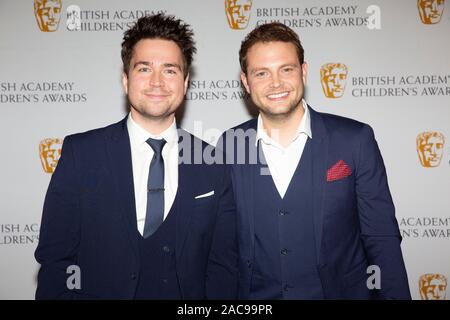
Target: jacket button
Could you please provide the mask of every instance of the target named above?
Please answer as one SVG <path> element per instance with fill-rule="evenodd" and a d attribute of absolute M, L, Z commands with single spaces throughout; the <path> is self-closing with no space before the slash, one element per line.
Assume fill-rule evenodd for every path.
<path fill-rule="evenodd" d="M 289 212 L 281 210 L 280 209 L 279 214 L 282 216 L 289 214 Z"/>
<path fill-rule="evenodd" d="M 288 253 L 288 249 L 284 248 L 281 250 L 281 254 L 283 255 L 287 255 Z"/>
<path fill-rule="evenodd" d="M 131 279 L 134 280 L 136 279 L 136 273 L 131 273 Z"/>
<path fill-rule="evenodd" d="M 247 267 L 250 268 L 252 267 L 252 265 L 251 261 L 248 260 L 247 263 Z"/>
<path fill-rule="evenodd" d="M 170 247 L 168 246 L 163 246 L 163 251 L 167 253 L 171 252 L 170 251 Z"/>

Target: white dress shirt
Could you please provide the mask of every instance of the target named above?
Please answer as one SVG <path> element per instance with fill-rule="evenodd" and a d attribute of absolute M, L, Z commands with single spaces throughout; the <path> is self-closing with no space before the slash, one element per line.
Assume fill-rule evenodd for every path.
<path fill-rule="evenodd" d="M 283 198 L 287 190 L 291 180 L 300 160 L 308 138 L 312 138 L 310 114 L 306 102 L 302 99 L 302 103 L 304 110 L 304 114 L 299 124 L 298 130 L 291 143 L 285 148 L 268 136 L 263 128 L 263 121 L 260 115 L 258 117 L 256 144 L 261 139 L 261 146 L 269 169 L 275 185 L 279 193 L 281 198 Z"/>
<path fill-rule="evenodd" d="M 129 113 L 127 121 L 127 126 L 130 140 L 132 160 L 133 177 L 138 231 L 143 235 L 146 215 L 147 201 L 147 183 L 149 171 L 149 167 L 154 153 L 152 147 L 145 141 L 149 138 L 158 139 L 165 139 L 166 143 L 163 148 L 162 155 L 164 162 L 164 220 L 167 216 L 176 196 L 178 185 L 178 135 L 175 120 L 172 125 L 159 135 L 155 136 L 151 134 L 135 122 Z"/>

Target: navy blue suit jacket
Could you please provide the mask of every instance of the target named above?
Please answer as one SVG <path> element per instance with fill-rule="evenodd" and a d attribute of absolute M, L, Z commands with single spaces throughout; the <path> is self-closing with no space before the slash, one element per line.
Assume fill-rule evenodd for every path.
<path fill-rule="evenodd" d="M 313 176 L 313 211 L 317 261 L 317 266 L 322 284 L 325 299 L 367 299 L 372 298 L 391 299 L 410 299 L 408 281 L 400 246 L 401 237 L 395 215 L 394 207 L 388 186 L 385 167 L 372 130 L 368 125 L 349 119 L 333 115 L 316 112 L 310 107 L 312 136 Z M 232 180 L 238 214 L 239 272 L 239 297 L 244 299 L 249 297 L 253 266 L 254 248 L 254 204 L 262 195 L 254 194 L 252 186 L 258 183 L 259 167 L 247 163 L 252 154 L 256 154 L 255 146 L 257 119 L 252 119 L 232 129 L 250 130 L 244 139 L 233 137 L 232 131 L 225 132 L 217 146 L 227 152 L 228 161 L 232 161 Z M 327 182 L 327 170 L 342 159 L 352 170 L 351 176 L 331 182 Z M 381 275 L 381 290 L 368 290 L 366 282 L 371 274 L 366 273 L 368 265 L 376 265 L 380 267 Z M 246 164 L 239 164 L 237 157 L 238 149 L 245 150 Z M 230 146 L 234 146 L 234 151 L 230 153 Z M 234 139 L 234 144 L 229 142 Z"/>
<path fill-rule="evenodd" d="M 139 277 L 139 260 L 135 200 L 129 137 L 125 118 L 121 122 L 99 129 L 66 137 L 59 162 L 48 189 L 44 204 L 39 243 L 35 256 L 41 266 L 38 276 L 38 284 L 36 295 L 38 299 L 72 298 L 133 299 Z M 237 279 L 236 217 L 230 177 L 226 167 L 222 165 L 190 164 L 179 164 L 178 192 L 172 210 L 178 210 L 175 239 L 177 244 L 175 249 L 177 274 L 183 299 L 236 299 Z M 185 132 L 188 138 L 179 142 L 180 151 L 190 152 L 192 161 L 195 153 L 211 146 Z M 69 276 L 66 272 L 69 265 L 78 265 L 81 271 L 81 289 L 69 290 L 65 284 Z M 193 198 L 211 191 L 215 192 L 214 196 L 197 199 Z"/>

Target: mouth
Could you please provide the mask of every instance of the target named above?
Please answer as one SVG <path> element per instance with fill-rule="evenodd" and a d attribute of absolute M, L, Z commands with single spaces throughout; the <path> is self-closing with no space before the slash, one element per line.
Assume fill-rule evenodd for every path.
<path fill-rule="evenodd" d="M 161 101 L 165 99 L 169 96 L 168 94 L 156 93 L 144 93 L 145 96 L 151 100 L 160 101 Z"/>
<path fill-rule="evenodd" d="M 285 91 L 284 92 L 274 93 L 266 95 L 266 98 L 269 100 L 274 101 L 278 101 L 286 99 L 289 96 L 289 92 Z"/>

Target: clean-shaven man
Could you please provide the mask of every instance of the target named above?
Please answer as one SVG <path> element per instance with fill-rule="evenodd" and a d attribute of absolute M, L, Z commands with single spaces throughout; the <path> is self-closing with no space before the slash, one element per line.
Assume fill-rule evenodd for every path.
<path fill-rule="evenodd" d="M 47 299 L 232 299 L 236 297 L 237 281 L 237 265 L 235 213 L 230 177 L 223 165 L 194 163 L 194 154 L 202 154 L 208 145 L 182 130 L 177 130 L 174 113 L 182 103 L 188 85 L 189 71 L 195 49 L 192 31 L 188 25 L 172 16 L 158 14 L 139 19 L 135 25 L 125 33 L 122 45 L 123 75 L 123 86 L 128 98 L 130 109 L 129 115 L 118 123 L 99 129 L 66 137 L 58 165 L 52 177 L 45 200 L 38 247 L 35 256 L 41 267 L 39 272 L 36 299 Z"/>
<path fill-rule="evenodd" d="M 252 100 L 259 110 L 259 116 L 226 132 L 217 146 L 225 150 L 232 169 L 232 179 L 238 215 L 239 271 L 239 298 L 247 299 L 410 299 L 407 276 L 400 246 L 401 238 L 387 181 L 385 167 L 372 130 L 368 125 L 347 118 L 316 112 L 303 99 L 308 67 L 304 60 L 304 52 L 297 34 L 285 25 L 278 23 L 270 23 L 258 27 L 247 35 L 240 48 L 241 79 Z M 372 272 L 371 265 L 379 267 L 377 275 L 381 281 L 367 281 Z"/>

